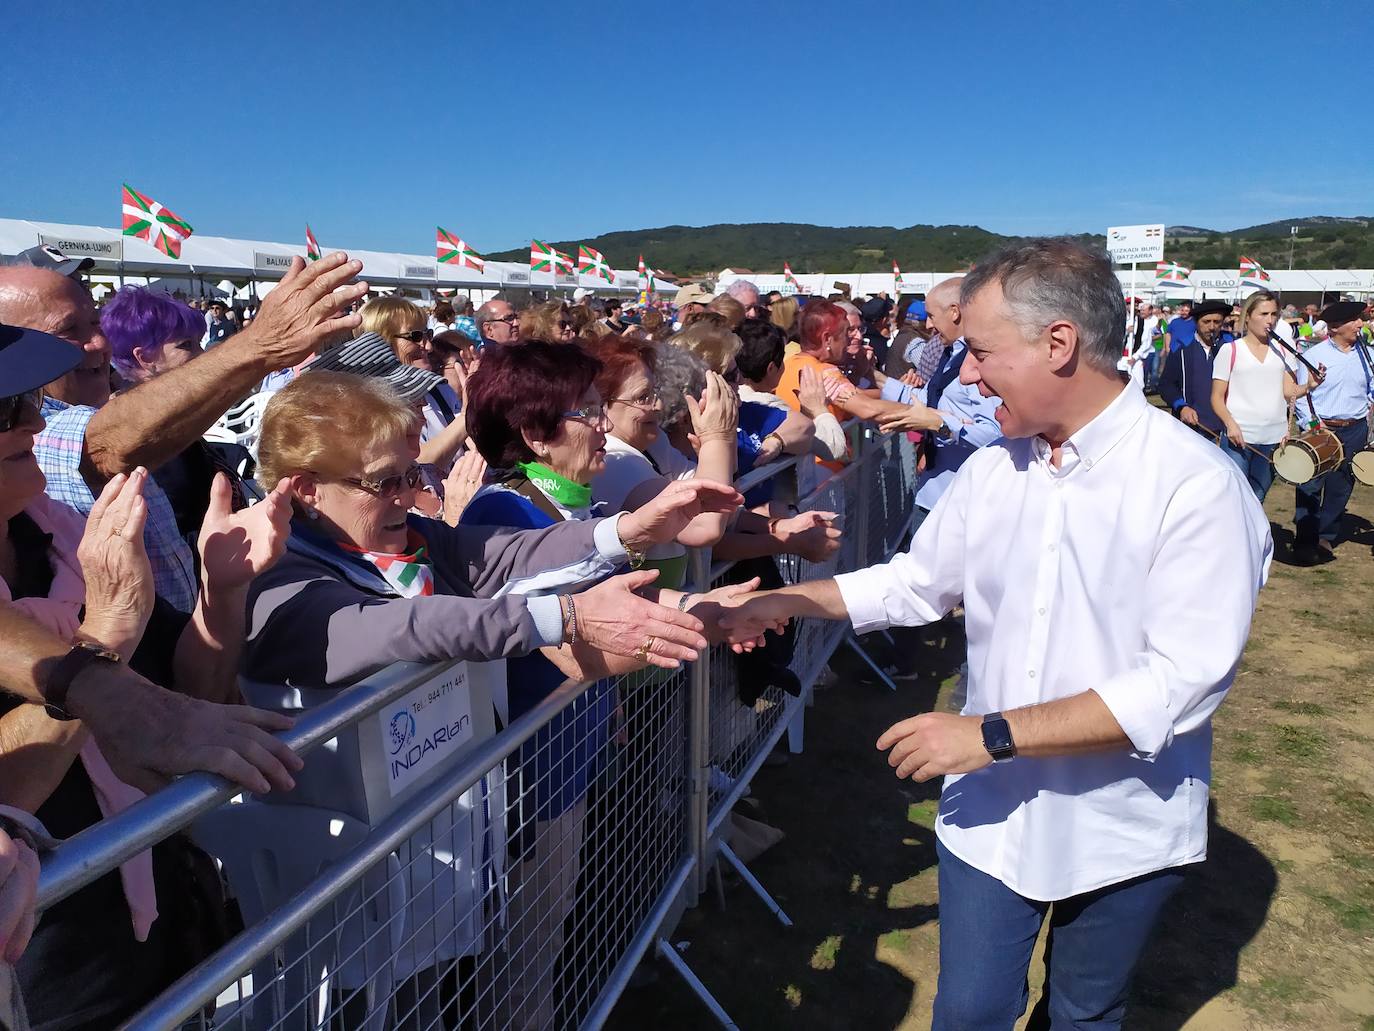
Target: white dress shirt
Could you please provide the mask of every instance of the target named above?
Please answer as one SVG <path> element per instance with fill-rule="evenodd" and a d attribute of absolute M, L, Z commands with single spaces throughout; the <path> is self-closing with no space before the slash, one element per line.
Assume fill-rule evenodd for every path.
<path fill-rule="evenodd" d="M 1232 683 L 1273 550 L 1267 519 L 1235 465 L 1216 448 L 1127 386 L 1105 410 L 1064 444 L 1057 470 L 1044 439 L 1004 439 L 974 452 L 913 539 L 911 549 L 886 564 L 836 577 L 856 631 L 925 624 L 941 617 L 962 599 L 968 639 L 968 714 L 1003 711 L 1096 690 L 1131 741 L 1133 749 L 1049 758 L 1021 757 L 945 780 L 936 834 L 951 852 L 1029 899 L 1055 900 L 1205 857 L 1212 715 Z"/>

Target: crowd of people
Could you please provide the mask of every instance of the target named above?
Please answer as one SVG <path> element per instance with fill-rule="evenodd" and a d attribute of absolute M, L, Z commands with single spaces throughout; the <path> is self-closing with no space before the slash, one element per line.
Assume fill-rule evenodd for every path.
<path fill-rule="evenodd" d="M 291 791 L 309 771 L 276 737 L 307 704 L 397 661 L 506 661 L 510 688 L 496 715 L 505 726 L 570 678 L 596 683 L 521 751 L 512 769 L 534 784 L 508 869 L 511 1026 L 552 1027 L 548 983 L 576 891 L 577 846 L 557 864 L 550 853 L 582 840 L 595 806 L 584 753 L 604 749 L 636 706 L 609 678 L 647 667 L 675 670 L 718 642 L 740 651 L 750 681 L 796 691 L 785 650 L 791 617 L 852 619 L 858 630 L 930 622 L 962 604 L 970 638 L 965 713 L 916 716 L 883 736 L 899 776 L 948 776 L 941 822 L 942 961 L 937 1026 L 994 1027 L 1024 999 L 1025 956 L 997 937 L 1055 911 L 1100 907 L 1116 937 L 1057 924 L 1049 1011 L 1119 1013 L 1135 960 L 1182 867 L 1205 856 L 1206 726 L 1232 677 L 1272 548 L 1262 509 L 1274 449 L 1305 430 L 1293 420 L 1298 401 L 1345 446 L 1342 463 L 1298 489 L 1298 560 L 1333 555 L 1373 399 L 1363 303 L 1288 313 L 1269 292 L 1172 311 L 1128 310 L 1106 260 L 1066 241 L 1037 241 L 1002 253 L 916 298 L 788 298 L 737 279 L 719 294 L 692 283 L 668 299 L 627 306 L 617 298 L 441 300 L 429 306 L 369 288 L 361 263 L 340 252 L 293 266 L 280 285 L 246 312 L 126 286 L 96 306 L 77 260 L 58 255 L 0 268 L 0 385 L 0 753 L 0 937 L 34 1028 L 110 1027 L 129 1015 L 219 943 L 187 874 L 204 855 L 181 835 L 160 843 L 37 917 L 32 912 L 33 851 L 124 809 L 171 775 L 207 769 L 260 794 Z M 853 457 L 853 421 L 912 435 L 921 455 L 912 550 L 882 567 L 783 588 L 775 557 L 831 558 L 843 536 L 834 513 L 798 509 L 797 501 Z M 738 563 L 735 583 L 701 594 L 686 583 L 689 547 Z M 251 398 L 261 417 L 236 443 L 205 439 L 214 423 Z M 761 483 L 739 479 L 784 458 L 796 468 Z M 992 948 L 1013 956 L 1003 971 L 982 962 Z"/>

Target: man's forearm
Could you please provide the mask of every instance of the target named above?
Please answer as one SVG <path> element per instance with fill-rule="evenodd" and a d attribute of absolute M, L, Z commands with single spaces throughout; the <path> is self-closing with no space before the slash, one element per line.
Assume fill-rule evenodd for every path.
<path fill-rule="evenodd" d="M 1012 733 L 1018 755 L 1034 757 L 1059 756 L 1099 751 L 1129 749 L 1131 743 L 1106 704 L 1096 692 L 1090 690 L 1069 697 L 1003 712 Z"/>
<path fill-rule="evenodd" d="M 228 408 L 251 391 L 271 369 L 265 367 L 250 334 L 246 331 L 190 362 L 111 398 L 90 420 L 86 430 L 82 468 L 83 476 L 98 483 L 140 465 L 154 471 L 203 435 Z"/>
<path fill-rule="evenodd" d="M 11 605 L 0 603 L 0 641 L 4 642 L 0 649 L 0 688 L 27 701 L 42 704 L 44 700 L 43 688 L 59 661 L 70 649 L 70 645 L 53 633 Z"/>
<path fill-rule="evenodd" d="M 777 606 L 783 614 L 798 618 L 816 618 L 834 620 L 849 620 L 849 613 L 835 579 L 825 579 L 791 585 L 761 593 L 761 597 L 776 599 L 771 603 Z"/>
<path fill-rule="evenodd" d="M 40 705 L 27 704 L 19 706 L 0 718 L 0 803 L 34 813 L 52 794 L 62 781 L 88 735 L 80 721 L 60 721 L 52 719 Z"/>

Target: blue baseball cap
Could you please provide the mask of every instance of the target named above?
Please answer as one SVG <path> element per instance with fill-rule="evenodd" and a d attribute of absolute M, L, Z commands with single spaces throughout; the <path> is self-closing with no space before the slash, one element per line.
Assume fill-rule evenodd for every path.
<path fill-rule="evenodd" d="M 905 315 L 905 319 L 911 321 L 923 321 L 928 318 L 928 314 L 925 302 L 922 300 L 915 300 L 910 304 Z"/>
<path fill-rule="evenodd" d="M 77 366 L 83 358 L 83 349 L 55 336 L 31 329 L 0 324 L 0 396 L 13 396 L 37 389 L 55 381 Z"/>

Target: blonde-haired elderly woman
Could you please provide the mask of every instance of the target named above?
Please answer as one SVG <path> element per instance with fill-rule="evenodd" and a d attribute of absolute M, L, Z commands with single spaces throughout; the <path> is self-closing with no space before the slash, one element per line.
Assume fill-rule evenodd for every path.
<path fill-rule="evenodd" d="M 368 302 L 361 311 L 362 324 L 357 335 L 374 332 L 384 339 L 402 363 L 443 375 L 453 370 L 446 370 L 443 357 L 437 356 L 433 348 L 433 333 L 424 310 L 404 297 L 394 295 L 376 298 Z M 461 389 L 461 376 L 459 385 L 456 389 L 447 379 L 430 390 L 423 401 L 419 464 L 427 467 L 426 484 L 436 491 L 452 469 L 456 457 L 468 439 Z"/>
<path fill-rule="evenodd" d="M 544 302 L 524 310 L 520 315 L 520 339 L 525 340 L 539 340 L 554 344 L 569 343 L 576 337 L 576 327 L 567 307 L 563 302 L 554 300 Z"/>

